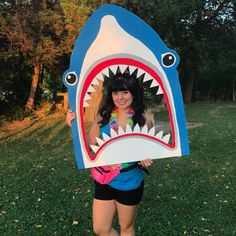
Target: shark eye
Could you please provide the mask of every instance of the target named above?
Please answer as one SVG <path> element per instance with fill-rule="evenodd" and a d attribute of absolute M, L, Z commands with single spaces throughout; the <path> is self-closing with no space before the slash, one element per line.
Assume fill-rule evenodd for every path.
<path fill-rule="evenodd" d="M 169 53 L 162 54 L 162 62 L 163 66 L 168 67 L 169 67 L 173 66 L 176 61 L 176 58 L 174 54 L 167 52 Z"/>
<path fill-rule="evenodd" d="M 75 85 L 77 81 L 77 76 L 75 72 L 70 72 L 66 75 L 65 80 L 68 85 Z"/>

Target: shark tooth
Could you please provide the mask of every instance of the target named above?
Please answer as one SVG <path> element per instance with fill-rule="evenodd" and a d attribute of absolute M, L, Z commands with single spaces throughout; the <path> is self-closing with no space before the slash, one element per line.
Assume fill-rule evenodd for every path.
<path fill-rule="evenodd" d="M 153 76 L 152 78 L 148 73 L 145 73 L 145 75 L 143 79 L 143 82 L 146 82 L 150 80 L 153 80 Z"/>
<path fill-rule="evenodd" d="M 118 129 L 118 135 L 122 135 L 126 133 L 125 132 L 121 126 L 119 126 Z"/>
<path fill-rule="evenodd" d="M 162 139 L 164 142 L 169 143 L 170 138 L 170 134 L 166 134 L 168 135 L 165 135 Z"/>
<path fill-rule="evenodd" d="M 103 74 L 99 73 L 96 77 L 98 79 L 102 81 L 104 81 L 104 77 Z"/>
<path fill-rule="evenodd" d="M 90 100 L 91 98 L 89 94 L 87 92 L 84 99 L 84 101 Z"/>
<path fill-rule="evenodd" d="M 92 85 L 90 85 L 87 91 L 88 92 L 95 92 L 95 90 Z"/>
<path fill-rule="evenodd" d="M 115 75 L 117 72 L 118 65 L 113 65 L 109 67 L 110 69 L 113 73 Z"/>
<path fill-rule="evenodd" d="M 109 77 L 109 72 L 108 68 L 104 68 L 102 71 L 102 72 L 105 76 Z"/>
<path fill-rule="evenodd" d="M 136 124 L 133 131 L 135 133 L 140 133 L 140 128 L 139 124 Z"/>
<path fill-rule="evenodd" d="M 161 139 L 162 139 L 163 133 L 163 131 L 158 132 L 155 136 L 156 138 Z"/>
<path fill-rule="evenodd" d="M 83 103 L 83 107 L 89 107 L 89 105 L 85 100 Z"/>
<path fill-rule="evenodd" d="M 127 68 L 127 65 L 119 65 L 120 71 L 122 73 L 122 75 Z"/>
<path fill-rule="evenodd" d="M 145 73 L 145 71 L 139 68 L 138 67 L 137 78 L 141 76 L 141 75 Z"/>
<path fill-rule="evenodd" d="M 160 86 L 159 86 L 158 90 L 156 94 L 157 95 L 162 95 L 163 93 L 163 92 Z"/>
<path fill-rule="evenodd" d="M 148 134 L 148 126 L 145 124 L 142 129 L 141 132 L 144 134 Z"/>
<path fill-rule="evenodd" d="M 97 78 L 94 78 L 92 82 L 93 85 L 99 85 L 99 82 Z"/>
<path fill-rule="evenodd" d="M 129 124 L 127 124 L 126 127 L 126 132 L 125 130 L 126 134 L 131 133 L 132 133 L 132 130 Z"/>
<path fill-rule="evenodd" d="M 130 76 L 137 68 L 138 67 L 130 66 L 129 66 L 129 68 Z"/>
<path fill-rule="evenodd" d="M 102 134 L 103 136 L 103 138 L 105 142 L 109 140 L 110 138 L 111 137 L 104 133 Z"/>
<path fill-rule="evenodd" d="M 159 85 L 157 81 L 154 79 L 153 78 L 152 84 L 151 82 L 150 88 L 155 87 Z"/>
<path fill-rule="evenodd" d="M 153 127 L 149 130 L 148 135 L 153 136 L 155 136 L 155 127 Z"/>
<path fill-rule="evenodd" d="M 99 146 L 94 145 L 90 145 L 91 148 L 96 154 L 97 150 L 98 152 Z"/>
<path fill-rule="evenodd" d="M 96 138 L 97 142 L 99 146 L 101 146 L 106 142 L 101 139 L 97 137 Z"/>
<path fill-rule="evenodd" d="M 115 130 L 111 128 L 110 130 L 110 134 L 112 138 L 116 137 L 118 135 Z"/>

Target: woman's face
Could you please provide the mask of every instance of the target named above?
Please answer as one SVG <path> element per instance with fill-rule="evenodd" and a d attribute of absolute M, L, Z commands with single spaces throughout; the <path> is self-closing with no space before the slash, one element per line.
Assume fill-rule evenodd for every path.
<path fill-rule="evenodd" d="M 123 91 L 112 92 L 112 98 L 115 105 L 118 109 L 123 110 L 128 110 L 130 108 L 133 101 L 133 97 L 131 93 L 127 90 Z"/>

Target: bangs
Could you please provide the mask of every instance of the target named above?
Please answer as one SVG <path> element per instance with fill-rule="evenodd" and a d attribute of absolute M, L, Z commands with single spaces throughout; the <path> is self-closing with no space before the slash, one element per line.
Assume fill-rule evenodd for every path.
<path fill-rule="evenodd" d="M 111 84 L 110 87 L 112 92 L 123 91 L 129 90 L 128 83 L 129 82 L 125 79 L 121 77 L 117 77 L 119 78 L 114 79 Z"/>

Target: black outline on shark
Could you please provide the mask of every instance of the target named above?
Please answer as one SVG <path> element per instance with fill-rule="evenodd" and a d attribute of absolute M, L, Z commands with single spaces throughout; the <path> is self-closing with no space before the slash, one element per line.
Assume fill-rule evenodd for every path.
<path fill-rule="evenodd" d="M 168 156 L 180 156 L 189 155 L 189 150 L 185 118 L 181 91 L 178 79 L 177 68 L 179 58 L 176 52 L 166 47 L 166 46 L 154 30 L 142 20 L 135 15 L 120 7 L 113 5 L 104 5 L 97 10 L 89 19 L 81 31 L 80 35 L 77 39 L 71 56 L 70 67 L 64 74 L 63 81 L 67 87 L 69 92 L 69 106 L 77 115 L 77 119 L 72 123 L 73 127 L 72 130 L 77 164 L 79 169 L 101 165 L 102 163 L 96 164 L 98 159 L 102 157 L 101 153 L 105 150 L 100 149 L 99 157 L 92 159 L 85 148 L 86 144 L 82 137 L 84 135 L 81 131 L 83 124 L 80 114 L 86 92 L 97 73 L 112 65 L 123 64 L 136 67 L 141 68 L 148 74 L 155 78 L 163 92 L 166 100 L 171 118 L 172 134 L 174 137 L 173 145 L 164 145 L 164 147 L 174 154 Z M 97 58 L 88 65 L 86 57 L 98 39 L 99 33 L 102 29 L 102 26 L 108 22 L 114 22 L 111 24 L 117 24 L 126 33 L 145 49 L 154 58 L 151 62 L 145 58 L 124 52 L 119 54 Z M 123 140 L 129 141 L 136 134 L 132 133 L 124 136 Z M 115 136 L 109 142 L 109 147 L 120 141 Z M 141 139 L 145 140 L 145 135 L 141 135 Z M 169 157 L 167 156 L 160 156 L 156 158 Z M 150 141 L 155 144 L 155 139 Z M 146 143 L 147 147 L 150 144 Z"/>

